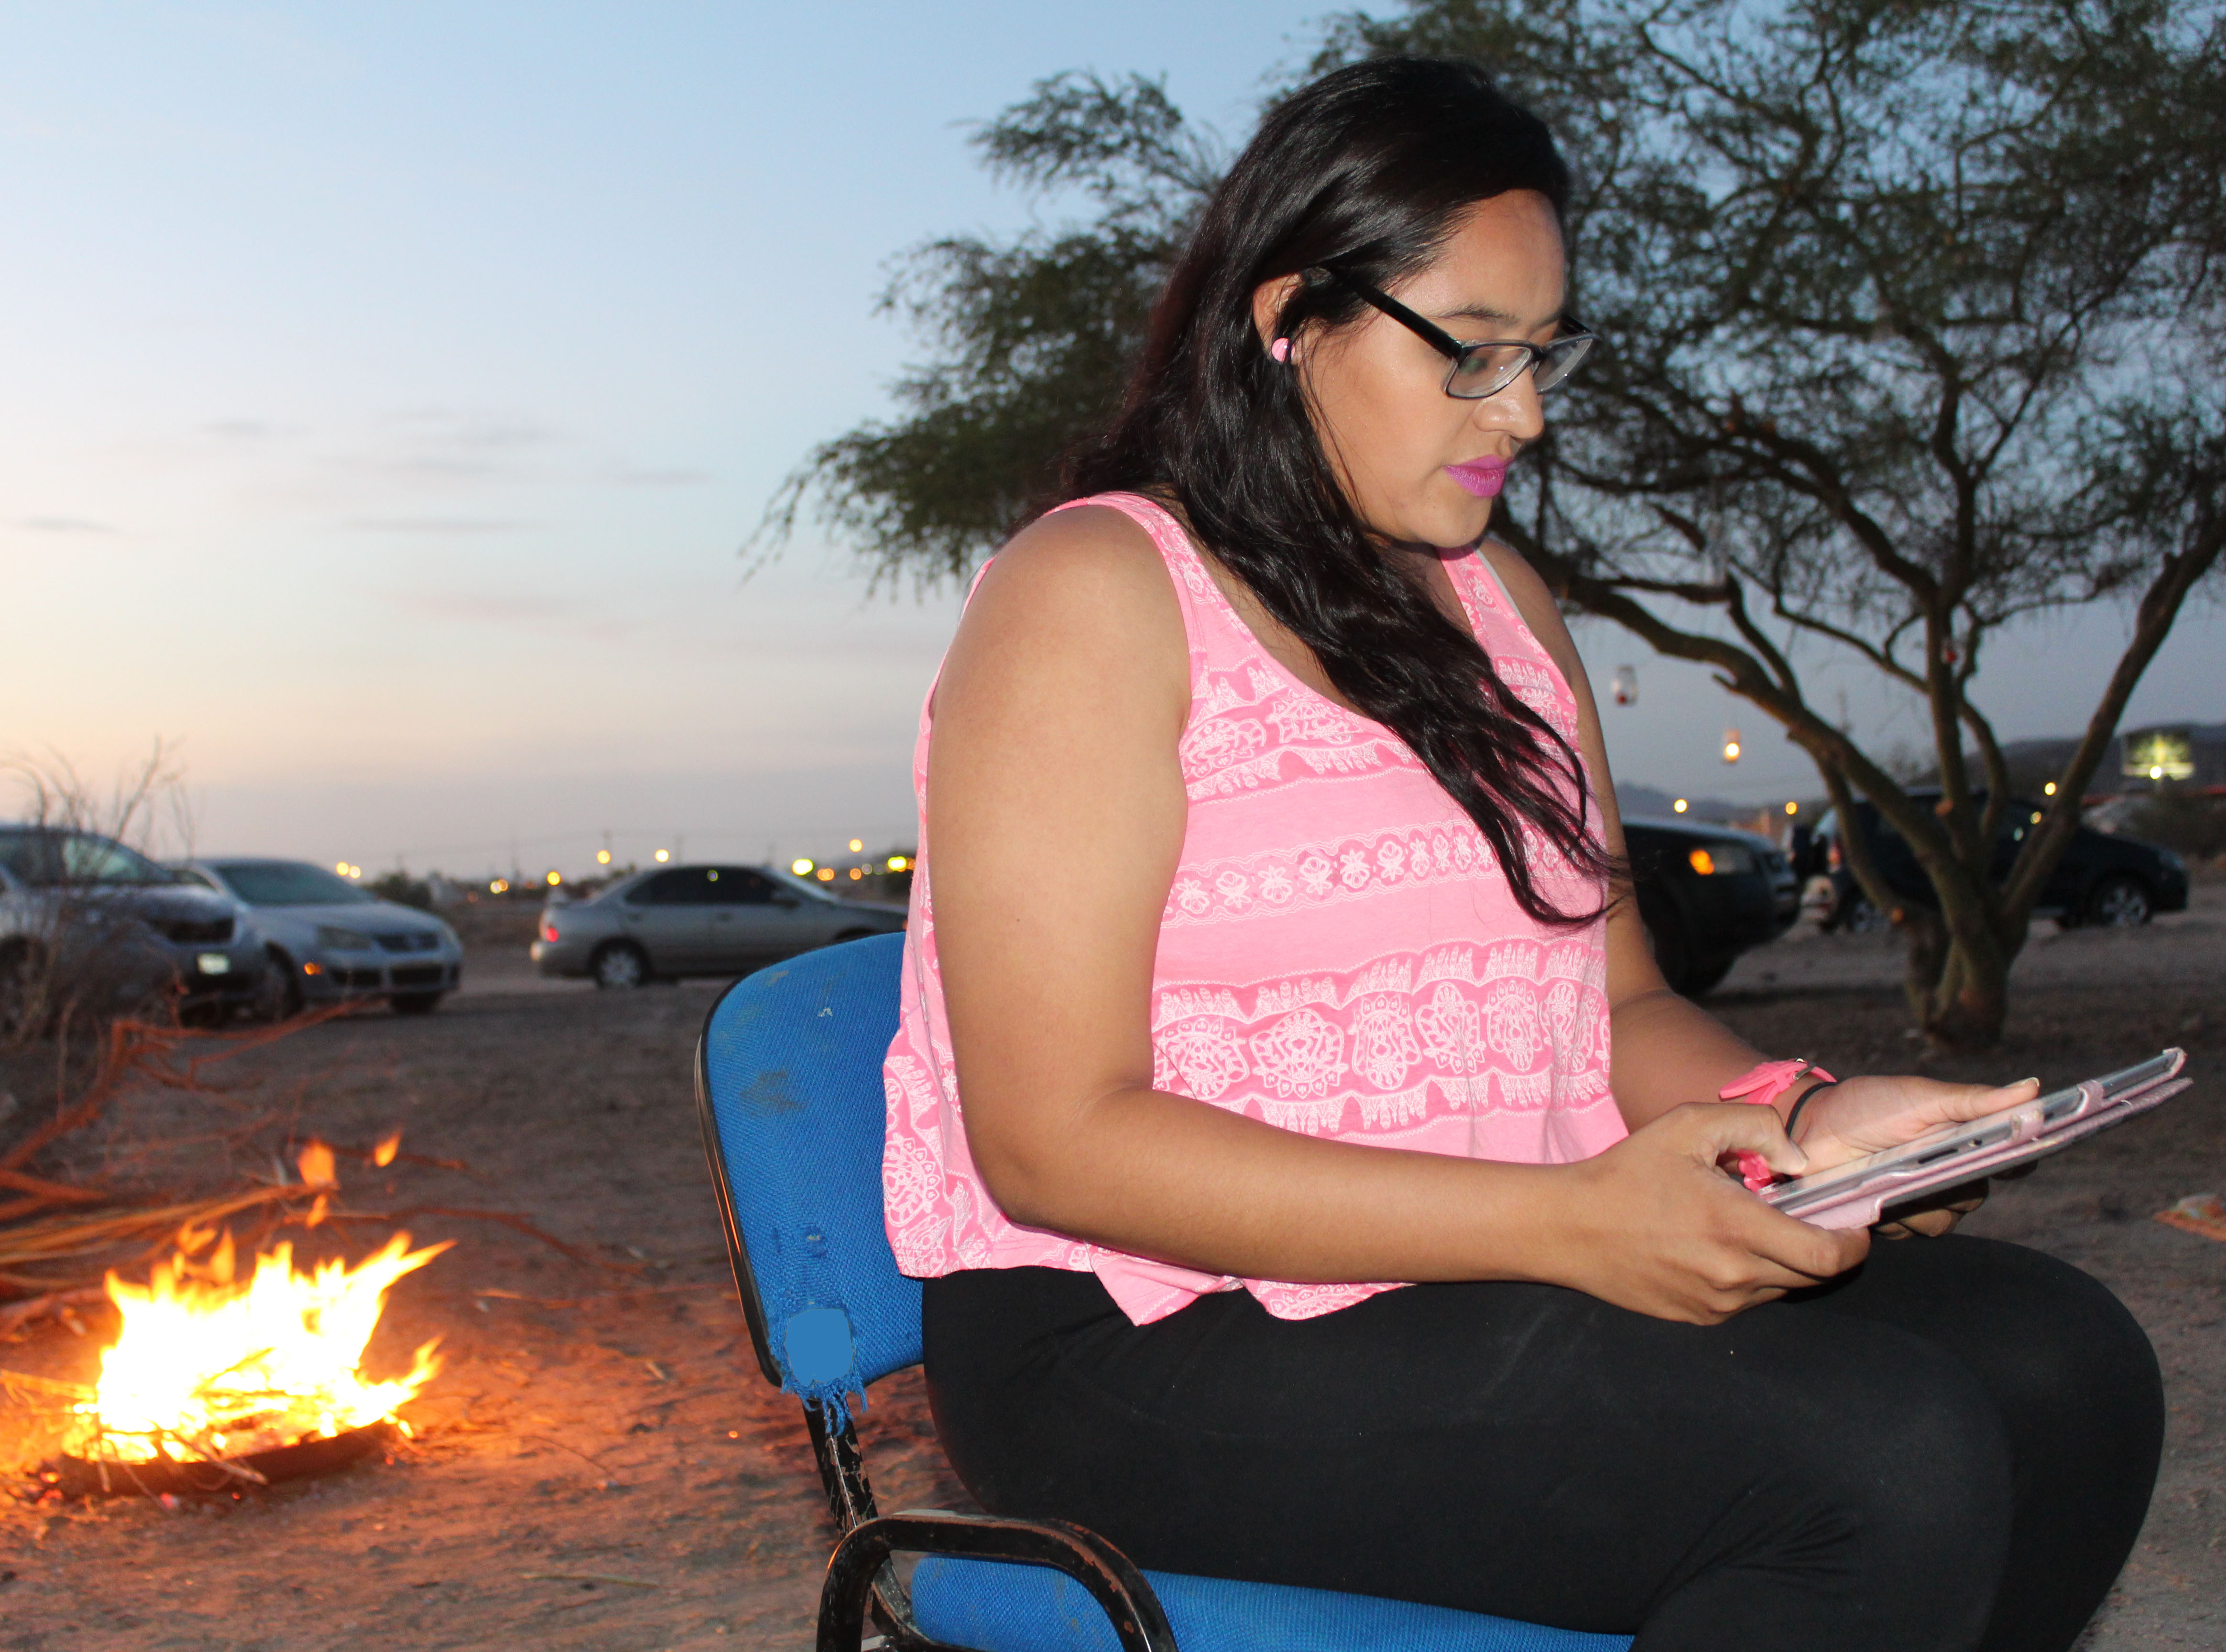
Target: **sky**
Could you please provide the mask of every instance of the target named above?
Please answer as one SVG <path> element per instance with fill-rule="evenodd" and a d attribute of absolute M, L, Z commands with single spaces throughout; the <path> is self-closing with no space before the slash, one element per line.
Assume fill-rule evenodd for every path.
<path fill-rule="evenodd" d="M 13 0 L 0 21 L 0 752 L 106 781 L 162 742 L 182 772 L 196 848 L 455 873 L 587 868 L 595 849 L 779 857 L 912 841 L 909 758 L 920 702 L 957 617 L 952 596 L 869 595 L 853 558 L 809 528 L 755 573 L 741 550 L 781 480 L 816 442 L 889 410 L 885 386 L 915 346 L 874 304 L 892 257 L 932 235 L 1020 229 L 1034 209 L 978 172 L 966 133 L 1043 77 L 1072 67 L 1160 74 L 1192 116 L 1241 139 L 1269 81 L 1304 57 L 1324 5 L 1254 1 L 772 6 L 747 3 L 139 4 Z M 1635 664 L 1639 703 L 1603 711 L 1618 777 L 1670 790 L 1752 798 L 1816 794 L 1805 761 L 1701 673 L 1594 623 L 1577 632 L 1595 680 Z M 2102 612 L 2032 627 L 1981 679 L 2006 735 L 2077 728 L 2123 641 L 2125 617 Z M 2129 721 L 2222 717 L 2216 607 L 2192 610 L 2136 697 Z M 1848 677 L 1849 717 L 1880 745 L 1922 740 L 1921 720 Z M 1742 728 L 1748 754 L 1734 770 L 1714 758 L 1725 728 Z"/>

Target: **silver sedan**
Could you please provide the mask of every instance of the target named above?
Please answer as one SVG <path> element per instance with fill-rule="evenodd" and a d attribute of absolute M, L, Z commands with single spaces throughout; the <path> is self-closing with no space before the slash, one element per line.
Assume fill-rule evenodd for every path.
<path fill-rule="evenodd" d="M 293 1014 L 306 1005 L 345 998 L 385 998 L 397 1014 L 428 1013 L 460 983 L 462 957 L 460 939 L 446 923 L 429 913 L 384 899 L 322 867 L 299 861 L 227 856 L 183 863 L 181 874 L 229 897 L 250 912 L 270 950 L 276 1014 Z"/>
<path fill-rule="evenodd" d="M 891 905 L 837 899 L 800 880 L 766 867 L 724 865 L 685 865 L 655 869 L 620 881 L 585 902 L 550 901 L 531 954 L 541 975 L 591 978 L 602 988 L 637 987 L 652 979 L 696 975 L 735 976 L 788 956 L 827 944 L 904 929 L 906 910 Z"/>

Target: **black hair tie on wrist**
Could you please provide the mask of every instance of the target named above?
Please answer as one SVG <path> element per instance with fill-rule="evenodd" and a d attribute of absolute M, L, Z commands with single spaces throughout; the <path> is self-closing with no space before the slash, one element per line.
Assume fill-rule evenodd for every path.
<path fill-rule="evenodd" d="M 1785 1133 L 1790 1141 L 1803 1111 L 1811 1100 L 1826 1090 L 1836 1087 L 1839 1081 L 1826 1079 L 1804 1090 L 1789 1110 L 1785 1122 Z"/>

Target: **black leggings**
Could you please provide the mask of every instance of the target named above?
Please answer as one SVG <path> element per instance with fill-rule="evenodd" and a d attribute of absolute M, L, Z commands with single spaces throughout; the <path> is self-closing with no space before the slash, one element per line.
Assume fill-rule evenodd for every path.
<path fill-rule="evenodd" d="M 2140 1528 L 2159 1457 L 2163 1414 L 2159 1372 L 2145 1335 L 2108 1290 L 2065 1263 L 2004 1242 L 1956 1236 L 1879 1243 L 1855 1275 L 1706 1329 L 1650 1318 L 1557 1287 L 1492 1282 L 1409 1287 L 1313 1321 L 1277 1321 L 1243 1292 L 1212 1295 L 1152 1325 L 1132 1327 L 1091 1275 L 1034 1268 L 962 1273 L 927 1283 L 924 1323 L 929 1393 L 940 1439 L 965 1486 L 991 1512 L 1072 1519 L 1105 1534 L 1145 1567 L 1407 1598 L 1573 1629 L 1637 1635 L 1637 1652 L 2060 1651 L 2070 1646 L 2114 1580 Z"/>

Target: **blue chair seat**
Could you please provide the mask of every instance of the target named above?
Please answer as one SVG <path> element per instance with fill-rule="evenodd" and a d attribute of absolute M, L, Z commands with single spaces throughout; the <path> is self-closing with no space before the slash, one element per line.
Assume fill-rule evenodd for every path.
<path fill-rule="evenodd" d="M 1160 1600 L 1182 1652 L 1625 1652 L 1630 1637 L 1560 1630 L 1431 1605 L 1303 1587 L 1240 1582 L 1146 1570 L 1142 1574 Z M 937 1640 L 982 1652 L 1121 1652 L 1104 1611 L 1075 1579 L 1049 1567 L 930 1555 L 921 1560 L 912 1579 L 912 1604 L 919 1627 Z"/>

